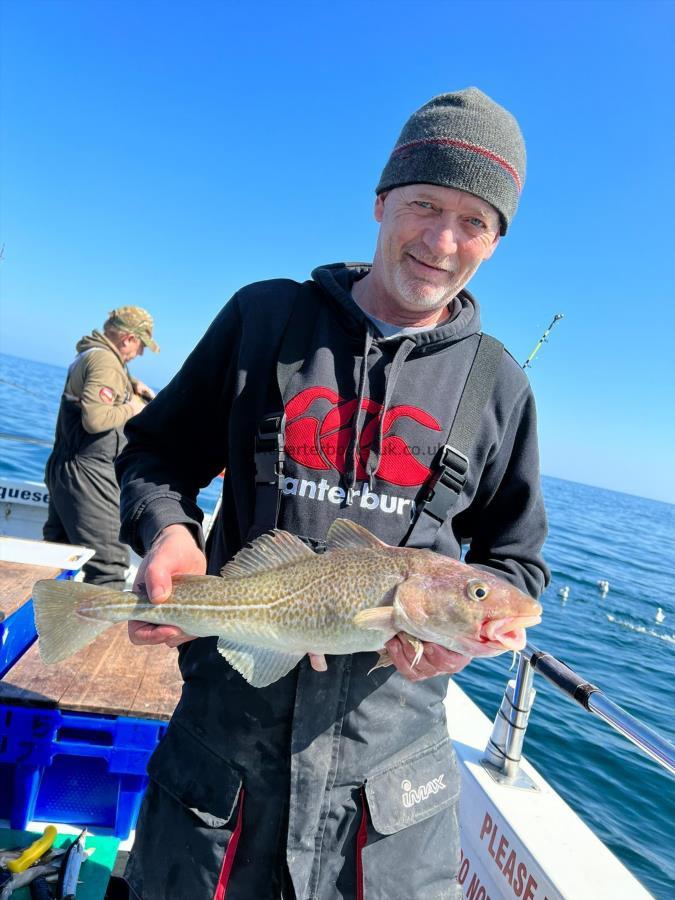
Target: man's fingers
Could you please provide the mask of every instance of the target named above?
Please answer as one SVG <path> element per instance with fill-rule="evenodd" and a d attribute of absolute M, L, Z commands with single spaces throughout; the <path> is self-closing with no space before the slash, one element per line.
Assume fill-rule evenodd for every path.
<path fill-rule="evenodd" d="M 136 645 L 159 644 L 163 643 L 164 637 L 159 629 L 162 627 L 148 623 L 136 621 L 130 621 L 128 624 L 128 632 L 130 641 Z"/>
<path fill-rule="evenodd" d="M 179 644 L 192 639 L 192 637 L 185 634 L 180 628 L 170 625 L 156 625 L 145 622 L 131 620 L 128 624 L 128 628 L 129 638 L 132 643 L 138 645 L 157 645 L 166 643 L 170 646 L 178 646 Z"/>
<path fill-rule="evenodd" d="M 437 644 L 424 642 L 424 654 L 417 664 L 413 665 L 415 650 L 404 636 L 397 635 L 385 644 L 392 660 L 398 671 L 411 681 L 418 681 L 441 674 L 455 674 L 460 671 L 470 662 L 471 658 L 444 648 Z"/>
<path fill-rule="evenodd" d="M 172 591 L 172 577 L 177 574 L 198 574 L 203 575 L 206 571 L 206 558 L 199 548 L 194 537 L 188 528 L 182 524 L 174 524 L 163 529 L 155 539 L 147 555 L 141 565 L 133 587 L 136 592 L 143 593 L 154 603 L 161 603 L 168 599 Z"/>
<path fill-rule="evenodd" d="M 158 603 L 165 602 L 172 593 L 172 578 L 170 570 L 163 563 L 154 561 L 150 554 L 139 569 L 133 588 L 135 592 L 145 594 L 152 603 Z"/>
<path fill-rule="evenodd" d="M 326 659 L 324 654 L 319 654 L 309 653 L 310 664 L 314 671 L 321 672 L 327 671 L 327 664 Z"/>
<path fill-rule="evenodd" d="M 430 664 L 440 671 L 455 674 L 459 672 L 467 666 L 473 658 L 447 649 L 437 644 L 430 643 L 425 645 L 425 657 Z"/>
<path fill-rule="evenodd" d="M 162 565 L 150 561 L 144 573 L 145 586 L 146 594 L 152 603 L 160 603 L 166 601 L 170 596 L 172 589 L 172 580 L 170 571 Z"/>
<path fill-rule="evenodd" d="M 132 587 L 132 591 L 137 594 L 141 595 L 146 594 L 144 581 L 145 579 L 143 571 L 143 565 L 141 564 L 136 574 Z"/>
<path fill-rule="evenodd" d="M 181 631 L 179 635 L 175 637 L 166 639 L 165 642 L 168 647 L 175 648 L 185 643 L 190 641 L 195 640 L 195 636 L 187 634 Z"/>
<path fill-rule="evenodd" d="M 385 646 L 394 665 L 398 671 L 410 680 L 417 680 L 419 672 L 412 668 L 412 653 L 410 659 L 407 658 L 404 646 L 399 637 L 396 636 L 387 642 Z"/>
<path fill-rule="evenodd" d="M 140 567 L 134 583 L 134 591 L 140 595 L 145 595 L 153 603 L 162 603 L 170 597 L 172 590 L 172 577 L 180 573 L 203 575 L 206 571 L 206 560 L 189 529 L 180 523 L 168 526 L 158 534 Z M 164 644 L 174 648 L 195 638 L 176 626 L 170 625 L 156 625 L 141 621 L 130 621 L 128 625 L 129 640 L 136 645 L 155 645 Z"/>

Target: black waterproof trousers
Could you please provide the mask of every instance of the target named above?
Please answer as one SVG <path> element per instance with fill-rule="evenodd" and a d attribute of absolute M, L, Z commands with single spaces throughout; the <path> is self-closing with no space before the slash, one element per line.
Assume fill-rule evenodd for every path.
<path fill-rule="evenodd" d="M 410 900 L 460 900 L 463 891 L 457 880 L 460 858 L 458 815 L 459 774 L 445 719 L 443 701 L 447 688 L 446 675 L 413 684 L 390 668 L 371 672 L 378 654 L 368 653 L 329 657 L 327 672 L 314 672 L 306 658 L 287 676 L 264 688 L 252 688 L 217 652 L 215 638 L 192 640 L 181 648 L 181 668 L 186 682 L 176 712 L 148 767 L 150 779 L 137 825 L 135 841 L 125 875 L 135 898 L 142 900 Z"/>
<path fill-rule="evenodd" d="M 129 548 L 119 541 L 119 492 L 112 461 L 83 456 L 62 460 L 53 454 L 47 467 L 46 480 L 50 496 L 47 519 L 43 528 L 43 538 L 48 541 L 81 545 L 95 549 L 95 554 L 83 567 L 85 582 L 123 590 L 129 561 Z"/>

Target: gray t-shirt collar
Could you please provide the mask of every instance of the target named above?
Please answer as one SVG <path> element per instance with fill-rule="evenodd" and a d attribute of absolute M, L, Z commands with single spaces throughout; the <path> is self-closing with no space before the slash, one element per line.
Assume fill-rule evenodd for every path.
<path fill-rule="evenodd" d="M 386 322 L 373 316 L 361 307 L 360 307 L 369 320 L 373 323 L 385 339 L 407 335 L 417 334 L 425 331 L 429 331 L 437 327 L 437 325 L 411 326 L 403 326 Z M 448 306 L 450 315 L 442 324 L 446 324 L 451 321 L 458 315 L 461 310 L 461 305 L 457 298 L 454 298 Z"/>

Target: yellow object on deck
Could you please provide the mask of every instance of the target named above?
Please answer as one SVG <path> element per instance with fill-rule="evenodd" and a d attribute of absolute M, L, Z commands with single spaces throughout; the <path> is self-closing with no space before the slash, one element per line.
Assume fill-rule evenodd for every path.
<path fill-rule="evenodd" d="M 7 868 L 14 873 L 21 873 L 38 861 L 51 847 L 55 840 L 57 835 L 57 831 L 56 827 L 52 825 L 48 825 L 44 830 L 43 835 L 29 846 L 17 859 L 7 862 Z"/>

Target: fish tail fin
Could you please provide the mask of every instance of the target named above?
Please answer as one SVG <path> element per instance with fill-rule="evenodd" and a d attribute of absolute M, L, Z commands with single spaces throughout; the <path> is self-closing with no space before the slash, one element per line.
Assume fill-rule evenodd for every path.
<path fill-rule="evenodd" d="M 46 579 L 38 582 L 33 587 L 33 600 L 35 624 L 39 639 L 39 648 L 41 657 L 46 664 L 58 663 L 90 644 L 102 632 L 113 624 L 112 622 L 86 618 L 78 614 L 77 610 L 85 601 L 102 599 L 106 595 L 111 598 L 121 593 L 101 586 L 77 582 Z"/>

